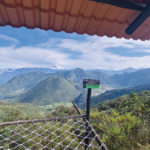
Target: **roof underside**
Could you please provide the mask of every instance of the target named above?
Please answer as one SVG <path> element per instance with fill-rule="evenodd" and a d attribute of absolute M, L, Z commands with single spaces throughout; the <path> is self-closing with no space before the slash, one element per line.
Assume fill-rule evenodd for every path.
<path fill-rule="evenodd" d="M 126 28 L 132 23 L 141 12 L 136 10 L 127 9 L 107 4 L 102 3 L 98 3 L 94 1 L 84 0 L 0 0 L 0 26 L 10 25 L 13 27 L 22 27 L 24 26 L 31 29 L 38 28 L 46 30 L 50 29 L 58 32 L 63 31 L 70 33 L 77 32 L 75 33 L 82 34 L 95 35 L 102 36 L 107 35 L 105 36 L 111 37 L 115 36 L 115 37 L 119 38 L 123 37 L 127 39 L 132 38 L 136 40 L 138 39 L 145 40 L 150 40 L 150 17 L 131 35 L 127 35 L 125 32 Z M 146 4 L 149 0 L 127 0 L 132 1 L 144 4 Z"/>
<path fill-rule="evenodd" d="M 146 4 L 150 1 L 148 0 L 127 0 L 129 1 L 141 3 Z"/>

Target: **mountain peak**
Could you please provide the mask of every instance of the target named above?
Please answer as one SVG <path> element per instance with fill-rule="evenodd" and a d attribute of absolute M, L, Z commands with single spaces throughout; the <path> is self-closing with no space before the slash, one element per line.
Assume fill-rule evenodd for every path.
<path fill-rule="evenodd" d="M 52 76 L 41 82 L 31 89 L 25 93 L 17 97 L 17 101 L 22 102 L 28 103 L 32 103 L 32 104 L 41 106 L 44 105 L 48 105 L 53 103 L 56 102 L 71 101 L 75 99 L 80 93 L 75 86 L 65 79 L 61 77 L 53 76 Z"/>
<path fill-rule="evenodd" d="M 76 69 L 73 70 L 75 71 L 84 71 L 84 70 L 80 68 L 76 68 Z"/>

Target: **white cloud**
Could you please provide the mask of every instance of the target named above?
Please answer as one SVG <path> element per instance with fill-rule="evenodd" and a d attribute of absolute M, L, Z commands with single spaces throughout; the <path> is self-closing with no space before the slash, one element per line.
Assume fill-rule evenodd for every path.
<path fill-rule="evenodd" d="M 14 42 L 20 42 L 16 39 L 5 35 L 0 34 L 0 38 L 6 40 L 8 40 Z"/>
<path fill-rule="evenodd" d="M 129 57 L 117 55 L 110 52 L 106 52 L 107 47 L 108 48 L 123 47 L 127 49 L 131 49 L 132 52 L 136 51 L 137 49 L 141 49 L 141 51 L 150 52 L 146 49 L 150 47 L 150 42 L 148 41 L 144 42 L 142 41 L 126 40 L 122 38 L 122 39 L 111 38 L 103 37 L 99 37 L 95 36 L 91 37 L 87 36 L 89 37 L 85 40 L 87 41 L 82 41 L 67 39 L 62 39 L 60 42 L 60 39 L 56 39 L 53 41 L 57 41 L 57 47 L 70 50 L 71 51 L 75 51 L 80 52 L 82 53 L 81 58 L 82 59 L 68 61 L 68 60 L 65 61 L 67 65 L 67 67 L 80 67 L 80 66 L 85 69 L 96 68 L 106 69 L 110 69 L 115 68 L 122 69 L 130 67 L 141 68 L 146 67 L 150 67 L 150 55 L 139 57 Z M 52 47 L 52 42 L 51 45 Z"/>
<path fill-rule="evenodd" d="M 138 41 L 121 39 L 102 37 L 92 36 L 87 36 L 86 40 L 81 41 L 81 40 L 66 39 L 52 38 L 46 42 L 38 45 L 34 47 L 23 47 L 17 48 L 13 47 L 0 47 L 0 62 L 1 66 L 8 66 L 27 67 L 36 66 L 51 67 L 55 66 L 61 68 L 75 68 L 79 67 L 85 69 L 114 69 L 112 68 L 120 69 L 124 69 L 129 67 L 140 68 L 145 68 L 150 67 L 150 57 L 149 53 L 150 43 L 149 41 L 144 42 L 142 41 Z M 106 49 L 111 48 L 118 48 L 116 47 L 122 47 L 132 51 L 132 53 L 139 51 L 140 52 L 145 52 L 149 55 L 138 57 L 133 57 L 121 56 L 118 54 L 114 54 L 110 52 L 106 51 Z M 76 54 L 76 52 L 81 53 L 80 57 L 76 58 L 72 58 L 71 56 Z M 120 52 L 122 49 L 120 48 Z"/>
<path fill-rule="evenodd" d="M 36 66 L 51 66 L 57 64 L 63 64 L 63 59 L 64 61 L 67 57 L 67 55 L 62 53 L 57 52 L 56 50 L 50 49 L 45 49 L 29 47 L 23 47 L 15 49 L 13 48 L 15 47 L 0 47 L 0 64 L 3 66 L 15 66 L 19 67 Z"/>

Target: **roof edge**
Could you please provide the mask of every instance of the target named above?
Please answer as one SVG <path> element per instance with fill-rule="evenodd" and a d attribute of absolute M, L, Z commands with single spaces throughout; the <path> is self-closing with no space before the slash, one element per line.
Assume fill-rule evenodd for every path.
<path fill-rule="evenodd" d="M 146 7 L 146 4 L 134 2 L 133 1 L 121 0 L 89 0 L 91 1 L 95 1 L 95 2 L 107 4 L 119 7 L 123 8 L 128 9 L 134 10 L 141 11 Z"/>

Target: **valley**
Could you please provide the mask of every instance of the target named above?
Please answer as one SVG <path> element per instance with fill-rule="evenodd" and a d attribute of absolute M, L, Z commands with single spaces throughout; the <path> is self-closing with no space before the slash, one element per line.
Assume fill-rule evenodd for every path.
<path fill-rule="evenodd" d="M 100 79 L 101 84 L 99 89 L 92 89 L 91 102 L 91 112 L 90 121 L 93 127 L 99 135 L 102 140 L 106 143 L 109 149 L 113 149 L 112 142 L 114 143 L 117 149 L 123 148 L 128 150 L 127 144 L 134 149 L 142 147 L 149 149 L 149 145 L 145 145 L 148 143 L 149 132 L 145 132 L 149 130 L 149 124 L 150 120 L 149 116 L 150 104 L 150 69 L 140 70 L 135 72 L 119 74 L 110 76 L 102 72 L 85 70 L 78 68 L 73 70 L 67 71 L 50 72 L 48 73 L 40 71 L 40 70 L 33 72 L 24 73 L 16 76 L 4 84 L 0 85 L 0 122 L 12 121 L 21 120 L 26 120 L 42 118 L 62 117 L 72 115 L 77 115 L 76 111 L 73 107 L 72 102 L 73 100 L 81 110 L 84 115 L 85 113 L 86 102 L 87 96 L 87 89 L 82 89 L 82 79 Z M 113 140 L 114 136 L 117 140 Z M 146 119 L 143 118 L 144 115 Z M 142 141 L 140 140 L 142 136 Z M 145 141 L 145 144 L 142 143 Z"/>
<path fill-rule="evenodd" d="M 4 84 L 0 85 L 0 99 L 2 99 L 9 102 L 30 103 L 34 105 L 39 106 L 51 110 L 57 106 L 61 104 L 67 106 L 67 102 L 69 103 L 73 100 L 79 104 L 85 107 L 86 97 L 86 91 L 83 90 L 82 85 L 82 80 L 91 78 L 92 79 L 100 79 L 100 89 L 92 89 L 92 97 L 91 106 L 100 105 L 101 102 L 113 99 L 124 94 L 130 94 L 130 90 L 131 91 L 139 92 L 143 90 L 148 90 L 149 86 L 145 84 L 150 83 L 150 79 L 149 75 L 150 73 L 150 69 L 144 69 L 133 72 L 120 74 L 116 74 L 111 76 L 99 71 L 95 71 L 85 70 L 78 68 L 71 70 L 66 70 L 54 72 L 49 69 L 43 68 L 44 69 L 31 68 L 33 69 L 13 70 L 13 72 L 19 72 L 23 73 L 14 77 L 10 80 Z M 44 70 L 46 72 L 41 72 Z M 84 93 L 82 96 L 82 91 Z M 9 73 L 12 74 L 12 72 Z"/>

